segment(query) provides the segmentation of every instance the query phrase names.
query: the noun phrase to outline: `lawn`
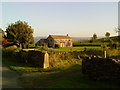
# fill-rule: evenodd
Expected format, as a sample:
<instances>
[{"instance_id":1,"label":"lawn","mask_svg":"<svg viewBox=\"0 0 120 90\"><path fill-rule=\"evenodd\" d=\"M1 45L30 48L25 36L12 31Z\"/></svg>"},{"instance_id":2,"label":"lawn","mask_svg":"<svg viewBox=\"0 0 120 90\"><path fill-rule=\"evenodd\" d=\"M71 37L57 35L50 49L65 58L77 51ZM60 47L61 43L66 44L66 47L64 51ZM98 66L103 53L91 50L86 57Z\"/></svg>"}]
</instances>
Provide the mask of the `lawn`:
<instances>
[{"instance_id":1,"label":"lawn","mask_svg":"<svg viewBox=\"0 0 120 90\"><path fill-rule=\"evenodd\" d=\"M63 52L76 51L82 51L86 48L87 49L101 49L101 47L96 47L98 46L94 47L92 46L88 46L84 47L86 46L83 46L79 47L72 47L60 48L51 49L53 48L48 49L49 52Z\"/></svg>"},{"instance_id":2,"label":"lawn","mask_svg":"<svg viewBox=\"0 0 120 90\"><path fill-rule=\"evenodd\" d=\"M21 75L21 74L29 72L36 72L49 71L53 69L48 68L50 69L44 69L37 67L36 67L32 65L21 63L17 62L14 58L4 58L3 56L2 61L2 63L6 64L8 67L15 71L19 74Z\"/></svg>"},{"instance_id":3,"label":"lawn","mask_svg":"<svg viewBox=\"0 0 120 90\"><path fill-rule=\"evenodd\" d=\"M22 81L20 82L19 82L23 87L28 88L118 88L119 86L118 87L118 82L116 81L105 81L107 80L101 81L94 81L85 77L82 73L81 70L81 66L76 64L77 65L71 65L68 69L64 70L61 71L53 74L38 76L21 76L19 79Z\"/></svg>"}]
</instances>

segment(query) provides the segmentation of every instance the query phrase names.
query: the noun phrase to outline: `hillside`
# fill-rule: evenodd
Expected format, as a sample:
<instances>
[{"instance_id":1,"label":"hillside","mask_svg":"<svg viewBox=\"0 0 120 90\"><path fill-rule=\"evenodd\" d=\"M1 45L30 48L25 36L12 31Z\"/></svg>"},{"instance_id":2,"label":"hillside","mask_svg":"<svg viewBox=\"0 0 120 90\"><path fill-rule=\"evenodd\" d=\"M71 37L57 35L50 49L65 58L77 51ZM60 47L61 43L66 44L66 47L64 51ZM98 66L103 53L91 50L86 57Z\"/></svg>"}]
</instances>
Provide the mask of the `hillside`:
<instances>
[{"instance_id":1,"label":"hillside","mask_svg":"<svg viewBox=\"0 0 120 90\"><path fill-rule=\"evenodd\" d=\"M78 41L73 42L73 45L76 46L82 46L80 45L84 46L85 45L86 46L87 45L91 46L89 45L96 46L101 46L102 43L107 44L109 43L109 40L106 39L105 41L102 39L105 39L105 37L97 39L96 38L95 42L90 43L90 40ZM118 42L118 40L117 36L112 36L114 37L110 37L111 40L115 42Z\"/></svg>"},{"instance_id":2,"label":"hillside","mask_svg":"<svg viewBox=\"0 0 120 90\"><path fill-rule=\"evenodd\" d=\"M109 38L115 42L118 42L118 37L117 36L113 36ZM96 42L100 42L104 39L106 38L100 38L102 39L97 39Z\"/></svg>"},{"instance_id":3,"label":"hillside","mask_svg":"<svg viewBox=\"0 0 120 90\"><path fill-rule=\"evenodd\" d=\"M118 37L117 36L113 36L108 39L110 39L114 41L114 42L118 42ZM101 38L100 38L95 41L98 42L104 41L102 40L107 38L105 37ZM88 39L87 42L89 42Z\"/></svg>"}]
</instances>

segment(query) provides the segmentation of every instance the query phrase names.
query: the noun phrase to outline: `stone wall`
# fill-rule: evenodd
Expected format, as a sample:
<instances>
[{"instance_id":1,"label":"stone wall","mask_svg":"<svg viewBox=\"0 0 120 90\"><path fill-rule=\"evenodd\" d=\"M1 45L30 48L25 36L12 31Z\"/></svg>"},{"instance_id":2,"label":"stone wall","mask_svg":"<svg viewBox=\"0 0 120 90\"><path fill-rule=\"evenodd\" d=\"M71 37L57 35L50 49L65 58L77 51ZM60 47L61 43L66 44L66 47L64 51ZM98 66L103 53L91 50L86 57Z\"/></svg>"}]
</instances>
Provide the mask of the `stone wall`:
<instances>
[{"instance_id":1,"label":"stone wall","mask_svg":"<svg viewBox=\"0 0 120 90\"><path fill-rule=\"evenodd\" d=\"M86 57L82 62L82 73L92 79L97 80L108 80L106 79L113 80L120 80L120 60L107 59L103 58L93 57Z\"/></svg>"},{"instance_id":2,"label":"stone wall","mask_svg":"<svg viewBox=\"0 0 120 90\"><path fill-rule=\"evenodd\" d=\"M77 60L81 59L81 53L84 53L82 52L54 52L48 53L44 51L45 52L38 50L39 51L35 50L31 50L25 51L27 50L20 50L22 51L18 52L16 58L19 62L33 65L38 67L45 68L49 67L50 65L51 67L55 66L56 63L61 63L65 61L67 62L68 61L74 59L79 59Z\"/></svg>"},{"instance_id":3,"label":"stone wall","mask_svg":"<svg viewBox=\"0 0 120 90\"><path fill-rule=\"evenodd\" d=\"M45 51L36 51L33 50L29 51L22 51L18 54L20 54L20 58L19 61L22 61L20 62L31 64L38 67L45 68L49 67L49 56L47 52Z\"/></svg>"}]
</instances>

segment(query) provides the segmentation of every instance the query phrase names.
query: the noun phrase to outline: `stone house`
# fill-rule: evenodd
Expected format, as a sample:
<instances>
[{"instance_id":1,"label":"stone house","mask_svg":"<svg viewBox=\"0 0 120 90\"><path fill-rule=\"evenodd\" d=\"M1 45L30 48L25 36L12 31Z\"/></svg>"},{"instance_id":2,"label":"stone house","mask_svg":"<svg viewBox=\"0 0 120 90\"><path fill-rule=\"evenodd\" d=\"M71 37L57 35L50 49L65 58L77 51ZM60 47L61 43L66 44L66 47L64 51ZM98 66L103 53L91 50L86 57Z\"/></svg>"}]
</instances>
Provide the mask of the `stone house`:
<instances>
[{"instance_id":1,"label":"stone house","mask_svg":"<svg viewBox=\"0 0 120 90\"><path fill-rule=\"evenodd\" d=\"M34 45L39 46L48 46L48 44L47 39L41 39Z\"/></svg>"},{"instance_id":2,"label":"stone house","mask_svg":"<svg viewBox=\"0 0 120 90\"><path fill-rule=\"evenodd\" d=\"M53 48L66 47L72 47L72 39L67 35L50 35L46 38L48 39L40 39L36 44L36 46L47 46Z\"/></svg>"}]
</instances>

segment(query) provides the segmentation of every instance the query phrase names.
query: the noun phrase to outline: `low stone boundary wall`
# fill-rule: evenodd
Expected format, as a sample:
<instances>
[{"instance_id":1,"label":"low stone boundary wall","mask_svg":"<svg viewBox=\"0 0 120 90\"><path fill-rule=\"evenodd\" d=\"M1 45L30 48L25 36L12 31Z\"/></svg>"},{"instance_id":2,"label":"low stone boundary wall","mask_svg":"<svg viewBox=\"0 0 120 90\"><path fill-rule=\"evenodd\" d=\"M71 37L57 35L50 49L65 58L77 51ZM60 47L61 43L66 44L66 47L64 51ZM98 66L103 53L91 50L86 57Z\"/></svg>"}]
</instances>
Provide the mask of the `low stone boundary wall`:
<instances>
[{"instance_id":1,"label":"low stone boundary wall","mask_svg":"<svg viewBox=\"0 0 120 90\"><path fill-rule=\"evenodd\" d=\"M103 58L93 57L89 57L85 58L82 62L82 73L92 79L97 80L104 80L102 79L106 80L104 79L116 80L120 80L120 60L107 59Z\"/></svg>"},{"instance_id":2,"label":"low stone boundary wall","mask_svg":"<svg viewBox=\"0 0 120 90\"><path fill-rule=\"evenodd\" d=\"M19 60L21 62L28 63L42 68L46 68L49 67L49 56L47 52L45 51L34 51L36 50L24 51L25 50L19 52L20 59L19 57Z\"/></svg>"}]
</instances>

